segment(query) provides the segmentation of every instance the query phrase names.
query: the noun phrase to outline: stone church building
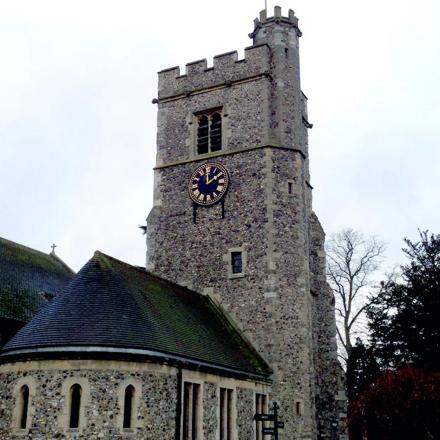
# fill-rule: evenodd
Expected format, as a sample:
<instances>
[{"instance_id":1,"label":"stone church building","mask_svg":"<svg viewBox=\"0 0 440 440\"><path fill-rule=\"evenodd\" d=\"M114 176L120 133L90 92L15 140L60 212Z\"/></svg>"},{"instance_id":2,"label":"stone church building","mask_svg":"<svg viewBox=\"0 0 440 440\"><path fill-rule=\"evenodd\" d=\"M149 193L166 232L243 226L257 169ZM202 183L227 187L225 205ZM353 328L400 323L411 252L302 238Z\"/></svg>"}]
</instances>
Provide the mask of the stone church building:
<instances>
[{"instance_id":1,"label":"stone church building","mask_svg":"<svg viewBox=\"0 0 440 440\"><path fill-rule=\"evenodd\" d=\"M0 439L57 439L260 440L273 437L262 434L271 424L254 419L256 413L269 413L272 401L278 402L280 420L284 423L278 438L286 440L341 439L342 435L339 384L340 370L336 355L334 300L325 278L324 232L312 208L312 188L309 171L307 99L300 87L298 20L291 9L285 16L278 6L271 17L263 10L253 24L252 45L245 49L245 59L238 59L236 51L215 56L212 68L203 60L188 63L183 74L177 66L159 72L158 108L157 145L153 207L147 219L147 268L134 267L97 251L77 275L71 273L30 321L0 351Z\"/></svg>"}]
</instances>

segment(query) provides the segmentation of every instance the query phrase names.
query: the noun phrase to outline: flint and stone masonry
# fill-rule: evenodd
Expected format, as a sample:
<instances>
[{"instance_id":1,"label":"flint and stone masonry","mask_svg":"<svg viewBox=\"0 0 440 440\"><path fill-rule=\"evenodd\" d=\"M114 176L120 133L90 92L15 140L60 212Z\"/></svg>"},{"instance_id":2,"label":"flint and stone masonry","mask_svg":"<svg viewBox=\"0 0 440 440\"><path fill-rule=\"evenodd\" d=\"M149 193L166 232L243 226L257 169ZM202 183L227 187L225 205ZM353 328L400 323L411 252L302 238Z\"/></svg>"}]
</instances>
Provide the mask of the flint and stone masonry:
<instances>
[{"instance_id":1,"label":"flint and stone masonry","mask_svg":"<svg viewBox=\"0 0 440 440\"><path fill-rule=\"evenodd\" d=\"M253 45L245 49L245 59L238 60L236 51L216 56L212 68L208 68L206 59L189 63L183 75L178 67L159 72L158 114L157 161L155 172L154 206L148 217L148 236L147 269L175 282L215 296L236 321L246 335L275 371L271 397L279 401L281 418L285 421L284 439L302 439L331 438L336 416L335 397L338 385L333 297L325 278L324 233L312 208L312 189L309 172L307 99L300 87L299 46L300 31L293 11L282 17L281 8L276 7L274 17L268 17L262 11L251 35ZM194 207L187 190L190 175L201 164L214 161L223 165L230 174L230 186L223 203L209 207ZM196 146L197 126L195 116L216 108L222 115L223 150L198 156ZM243 277L230 277L228 250L241 248L247 253Z\"/></svg>"},{"instance_id":2,"label":"flint and stone masonry","mask_svg":"<svg viewBox=\"0 0 440 440\"><path fill-rule=\"evenodd\" d=\"M147 272L97 252L77 275L67 289L11 340L0 355L0 440L49 439L220 440L221 392L228 389L229 440L256 440L256 394L263 394L280 404L280 419L284 421L283 440L315 440L345 438L337 422L345 417L335 339L334 299L325 277L324 231L312 209L312 188L309 176L307 99L300 87L298 20L291 9L285 17L277 6L273 18L262 12L250 35L254 44L245 49L245 59L239 60L236 51L216 56L212 68L208 68L206 59L187 64L184 75L176 67L159 72L157 153L153 207L148 217ZM188 194L189 180L195 169L207 162L217 162L227 169L231 183L221 203L196 207ZM215 113L221 116L221 149L211 153L196 154L198 115ZM72 389L77 384L82 388L78 427L72 425ZM132 349L147 342L156 347L155 335L169 342L162 351L140 354ZM75 331L57 339L60 316L75 330L77 318L87 327L87 332ZM131 427L124 429L126 387L133 387ZM184 413L199 429L196 438L182 434ZM186 394L198 403L197 411L184 401L185 382L201 394ZM231 269L231 254L241 252L240 272ZM185 338L200 345L199 359L185 342ZM196 335L194 326L212 336L208 341ZM95 318L109 305L112 312L100 321ZM214 365L203 364L207 352ZM98 308L93 313L87 302ZM83 312L71 311L72 304Z\"/></svg>"},{"instance_id":3,"label":"flint and stone masonry","mask_svg":"<svg viewBox=\"0 0 440 440\"><path fill-rule=\"evenodd\" d=\"M176 440L177 368L164 365L142 362L65 360L61 361L20 362L0 366L0 440L49 439L66 439L97 440L101 439ZM201 438L208 440L217 440L219 435L218 414L219 388L226 387L233 389L236 393L235 409L236 419L234 436L239 439L253 439L255 426L253 421L255 393L268 393L268 385L232 379L210 374L183 370L183 380L198 382L202 385L201 420ZM68 388L78 382L82 388L82 408L79 427L75 429L69 428L68 407ZM122 417L124 402L123 391L127 385L133 385L135 389L133 424L132 429L123 429ZM17 412L20 388L24 383L31 387L27 429L20 429Z\"/></svg>"}]
</instances>

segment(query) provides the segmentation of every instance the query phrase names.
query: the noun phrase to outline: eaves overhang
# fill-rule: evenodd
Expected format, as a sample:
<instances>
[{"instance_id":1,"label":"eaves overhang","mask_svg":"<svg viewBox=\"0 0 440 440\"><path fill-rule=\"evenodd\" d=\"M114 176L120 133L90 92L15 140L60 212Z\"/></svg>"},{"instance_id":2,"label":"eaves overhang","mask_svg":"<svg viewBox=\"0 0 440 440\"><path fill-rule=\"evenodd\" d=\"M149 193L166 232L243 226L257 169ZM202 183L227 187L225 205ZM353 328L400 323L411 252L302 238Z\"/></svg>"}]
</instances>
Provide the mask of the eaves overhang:
<instances>
[{"instance_id":1,"label":"eaves overhang","mask_svg":"<svg viewBox=\"0 0 440 440\"><path fill-rule=\"evenodd\" d=\"M18 361L42 360L45 359L54 360L71 359L100 359L136 361L146 361L153 362L226 376L231 376L238 379L252 380L269 384L273 383L272 374L259 374L208 362L196 359L179 356L170 353L141 349L117 347L95 346L58 346L56 347L41 347L29 349L17 349L5 350L0 353L0 364L12 363Z\"/></svg>"}]
</instances>

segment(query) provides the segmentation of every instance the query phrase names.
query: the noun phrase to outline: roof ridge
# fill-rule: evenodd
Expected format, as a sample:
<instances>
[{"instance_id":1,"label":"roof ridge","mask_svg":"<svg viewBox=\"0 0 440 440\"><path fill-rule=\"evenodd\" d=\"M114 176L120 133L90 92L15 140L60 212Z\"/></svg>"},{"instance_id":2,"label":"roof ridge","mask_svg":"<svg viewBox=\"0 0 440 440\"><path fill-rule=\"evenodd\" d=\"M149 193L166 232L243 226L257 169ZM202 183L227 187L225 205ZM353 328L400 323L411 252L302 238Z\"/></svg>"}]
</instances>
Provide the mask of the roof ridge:
<instances>
[{"instance_id":1,"label":"roof ridge","mask_svg":"<svg viewBox=\"0 0 440 440\"><path fill-rule=\"evenodd\" d=\"M17 242L7 239L3 237L0 237L0 241L4 241L17 247L24 248L29 250L43 255L47 257L47 256L51 256L50 253L46 253L37 249L35 249Z\"/></svg>"},{"instance_id":2,"label":"roof ridge","mask_svg":"<svg viewBox=\"0 0 440 440\"><path fill-rule=\"evenodd\" d=\"M157 274L140 267L131 264L104 253L103 251L96 250L92 259L96 259L94 258L100 256L107 258L125 266L127 266L131 269L133 269L145 274L165 283L173 285L177 285L181 288L198 295L201 297L206 297L206 295L198 291L163 277Z\"/></svg>"},{"instance_id":3,"label":"roof ridge","mask_svg":"<svg viewBox=\"0 0 440 440\"><path fill-rule=\"evenodd\" d=\"M96 259L99 257L103 257L114 261L118 263L129 267L129 268L137 270L141 272L146 272L146 271L139 267L126 262L102 252L103 251L96 250L93 255L92 260Z\"/></svg>"},{"instance_id":4,"label":"roof ridge","mask_svg":"<svg viewBox=\"0 0 440 440\"><path fill-rule=\"evenodd\" d=\"M58 255L50 253L46 253L37 249L35 249L17 242L7 239L3 237L0 237L0 241L6 242L6 244L12 245L23 250L29 251L40 255L41 256L48 257L60 263L70 271L74 274L76 272L72 270Z\"/></svg>"}]
</instances>

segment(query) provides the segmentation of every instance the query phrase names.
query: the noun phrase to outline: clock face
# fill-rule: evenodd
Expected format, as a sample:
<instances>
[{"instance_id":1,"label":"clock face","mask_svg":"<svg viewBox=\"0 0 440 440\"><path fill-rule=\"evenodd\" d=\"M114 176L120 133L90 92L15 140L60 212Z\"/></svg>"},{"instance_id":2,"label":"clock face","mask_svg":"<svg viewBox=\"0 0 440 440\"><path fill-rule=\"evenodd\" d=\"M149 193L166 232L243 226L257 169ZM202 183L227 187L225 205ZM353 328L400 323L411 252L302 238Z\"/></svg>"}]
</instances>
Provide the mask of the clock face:
<instances>
[{"instance_id":1,"label":"clock face","mask_svg":"<svg viewBox=\"0 0 440 440\"><path fill-rule=\"evenodd\" d=\"M189 193L192 200L199 205L211 205L217 203L225 194L227 190L229 182L229 177L226 168L217 163L206 163L195 170L190 179L189 186Z\"/></svg>"}]
</instances>

